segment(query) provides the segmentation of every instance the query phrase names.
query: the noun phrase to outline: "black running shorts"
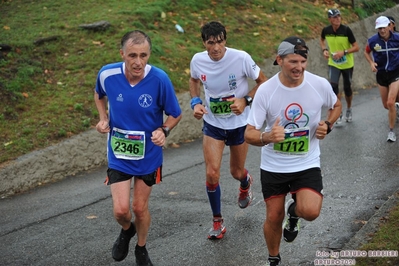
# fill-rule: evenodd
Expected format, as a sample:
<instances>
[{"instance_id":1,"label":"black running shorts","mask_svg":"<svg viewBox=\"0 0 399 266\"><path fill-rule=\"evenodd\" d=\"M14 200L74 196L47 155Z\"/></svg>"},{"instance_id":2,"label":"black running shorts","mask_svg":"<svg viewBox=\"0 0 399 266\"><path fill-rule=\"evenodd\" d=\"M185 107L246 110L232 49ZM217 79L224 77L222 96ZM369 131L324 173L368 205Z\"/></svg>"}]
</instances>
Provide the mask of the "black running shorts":
<instances>
[{"instance_id":1,"label":"black running shorts","mask_svg":"<svg viewBox=\"0 0 399 266\"><path fill-rule=\"evenodd\" d=\"M108 168L107 173L107 177L104 183L107 185L111 185L111 184L128 180L132 178L133 177L135 177L142 180L146 183L146 185L151 187L152 185L160 183L162 180L162 164L157 170L150 174L144 175L133 175L124 173L120 171L114 169Z\"/></svg>"},{"instance_id":2,"label":"black running shorts","mask_svg":"<svg viewBox=\"0 0 399 266\"><path fill-rule=\"evenodd\" d=\"M294 194L298 191L302 189L310 189L322 195L323 186L322 182L321 169L317 167L315 168L311 168L303 171L291 173L279 173L269 172L261 169L261 177L262 191L265 202L266 201L271 198L275 197L284 196L288 193Z\"/></svg>"},{"instance_id":3,"label":"black running shorts","mask_svg":"<svg viewBox=\"0 0 399 266\"><path fill-rule=\"evenodd\" d=\"M389 87L390 84L398 80L399 80L399 69L396 70L387 72L385 71L378 71L376 75L376 80L379 85L385 87Z\"/></svg>"}]
</instances>

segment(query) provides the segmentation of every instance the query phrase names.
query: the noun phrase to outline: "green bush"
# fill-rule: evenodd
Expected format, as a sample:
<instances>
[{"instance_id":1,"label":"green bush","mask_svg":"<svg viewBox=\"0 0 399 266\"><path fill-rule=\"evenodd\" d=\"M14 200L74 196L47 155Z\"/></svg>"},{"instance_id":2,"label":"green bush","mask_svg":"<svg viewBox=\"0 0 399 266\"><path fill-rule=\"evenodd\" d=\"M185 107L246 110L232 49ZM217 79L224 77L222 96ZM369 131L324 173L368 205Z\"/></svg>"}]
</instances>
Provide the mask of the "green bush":
<instances>
[{"instance_id":1,"label":"green bush","mask_svg":"<svg viewBox=\"0 0 399 266\"><path fill-rule=\"evenodd\" d=\"M359 17L359 18L363 18L374 15L374 14L382 12L391 7L395 6L395 2L394 2L390 0L361 0L359 4L357 4L354 10Z\"/></svg>"}]
</instances>

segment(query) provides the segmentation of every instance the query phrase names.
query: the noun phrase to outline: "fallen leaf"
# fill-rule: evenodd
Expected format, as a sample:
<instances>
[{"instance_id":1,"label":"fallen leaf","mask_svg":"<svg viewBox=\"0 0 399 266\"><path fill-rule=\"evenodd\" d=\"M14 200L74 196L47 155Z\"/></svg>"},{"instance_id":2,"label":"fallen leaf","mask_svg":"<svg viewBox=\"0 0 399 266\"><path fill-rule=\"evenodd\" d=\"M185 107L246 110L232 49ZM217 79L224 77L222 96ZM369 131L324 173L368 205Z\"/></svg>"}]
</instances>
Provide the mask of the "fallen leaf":
<instances>
[{"instance_id":1,"label":"fallen leaf","mask_svg":"<svg viewBox=\"0 0 399 266\"><path fill-rule=\"evenodd\" d=\"M367 221L363 220L355 220L354 222L357 224L363 224L363 225L367 224Z\"/></svg>"},{"instance_id":2,"label":"fallen leaf","mask_svg":"<svg viewBox=\"0 0 399 266\"><path fill-rule=\"evenodd\" d=\"M4 144L5 147L10 145L14 142L12 141L8 142Z\"/></svg>"},{"instance_id":3,"label":"fallen leaf","mask_svg":"<svg viewBox=\"0 0 399 266\"><path fill-rule=\"evenodd\" d=\"M175 148L179 148L180 146L180 145L176 143L172 143L170 146L170 147Z\"/></svg>"},{"instance_id":4,"label":"fallen leaf","mask_svg":"<svg viewBox=\"0 0 399 266\"><path fill-rule=\"evenodd\" d=\"M10 27L8 26L3 26L3 29L6 30L10 30Z\"/></svg>"},{"instance_id":5,"label":"fallen leaf","mask_svg":"<svg viewBox=\"0 0 399 266\"><path fill-rule=\"evenodd\" d=\"M23 92L22 95L26 98L28 98L29 95L27 94L29 93Z\"/></svg>"}]
</instances>

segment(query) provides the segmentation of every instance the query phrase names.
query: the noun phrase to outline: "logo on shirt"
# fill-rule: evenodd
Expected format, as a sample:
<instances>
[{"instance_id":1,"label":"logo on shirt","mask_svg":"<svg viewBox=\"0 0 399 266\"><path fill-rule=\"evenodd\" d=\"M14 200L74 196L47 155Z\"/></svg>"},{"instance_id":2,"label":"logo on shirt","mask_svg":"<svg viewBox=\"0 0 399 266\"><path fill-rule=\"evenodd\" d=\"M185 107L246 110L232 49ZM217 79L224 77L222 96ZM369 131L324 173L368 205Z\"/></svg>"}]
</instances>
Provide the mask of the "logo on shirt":
<instances>
[{"instance_id":1,"label":"logo on shirt","mask_svg":"<svg viewBox=\"0 0 399 266\"><path fill-rule=\"evenodd\" d=\"M123 102L124 99L123 98L122 94L119 94L117 98L116 99L117 101L122 102Z\"/></svg>"},{"instance_id":2,"label":"logo on shirt","mask_svg":"<svg viewBox=\"0 0 399 266\"><path fill-rule=\"evenodd\" d=\"M378 51L382 49L382 47L377 43L374 47L373 49L376 51Z\"/></svg>"},{"instance_id":3,"label":"logo on shirt","mask_svg":"<svg viewBox=\"0 0 399 266\"><path fill-rule=\"evenodd\" d=\"M205 74L201 74L201 76L200 77L202 82L206 82L206 75Z\"/></svg>"},{"instance_id":4,"label":"logo on shirt","mask_svg":"<svg viewBox=\"0 0 399 266\"><path fill-rule=\"evenodd\" d=\"M255 64L253 64L252 67L253 70L255 71L257 67L257 65Z\"/></svg>"},{"instance_id":5,"label":"logo on shirt","mask_svg":"<svg viewBox=\"0 0 399 266\"><path fill-rule=\"evenodd\" d=\"M229 78L228 83L231 91L232 90L238 89L237 88L237 80L235 74L229 74Z\"/></svg>"},{"instance_id":6,"label":"logo on shirt","mask_svg":"<svg viewBox=\"0 0 399 266\"><path fill-rule=\"evenodd\" d=\"M284 128L290 129L295 128L300 128L299 124L305 124L302 126L307 126L309 119L308 115L303 112L303 110L302 106L297 103L293 103L289 105L286 107L284 116L288 123L286 124L285 124Z\"/></svg>"},{"instance_id":7,"label":"logo on shirt","mask_svg":"<svg viewBox=\"0 0 399 266\"><path fill-rule=\"evenodd\" d=\"M143 94L139 97L138 101L139 105L144 108L148 108L147 107L151 106L151 105L153 101L152 97L150 96L152 95L147 94Z\"/></svg>"}]
</instances>

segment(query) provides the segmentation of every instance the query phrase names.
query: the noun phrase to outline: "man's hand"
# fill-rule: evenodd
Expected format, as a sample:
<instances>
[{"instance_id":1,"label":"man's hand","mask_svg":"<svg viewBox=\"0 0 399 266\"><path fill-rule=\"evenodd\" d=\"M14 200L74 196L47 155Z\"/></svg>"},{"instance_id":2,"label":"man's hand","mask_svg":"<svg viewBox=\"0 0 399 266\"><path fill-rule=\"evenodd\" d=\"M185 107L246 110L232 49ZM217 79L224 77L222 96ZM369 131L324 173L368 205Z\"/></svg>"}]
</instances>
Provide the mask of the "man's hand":
<instances>
[{"instance_id":1,"label":"man's hand","mask_svg":"<svg viewBox=\"0 0 399 266\"><path fill-rule=\"evenodd\" d=\"M158 146L164 146L166 141L166 137L162 129L163 128L159 128L155 130L152 133L151 139L154 144Z\"/></svg>"},{"instance_id":2,"label":"man's hand","mask_svg":"<svg viewBox=\"0 0 399 266\"><path fill-rule=\"evenodd\" d=\"M278 143L284 141L285 137L285 132L284 127L279 125L280 119L280 117L278 117L273 125L269 135L269 142L274 143Z\"/></svg>"},{"instance_id":3,"label":"man's hand","mask_svg":"<svg viewBox=\"0 0 399 266\"><path fill-rule=\"evenodd\" d=\"M194 109L193 114L196 119L200 120L203 116L205 114L207 114L207 112L205 108L202 104L196 104L194 107Z\"/></svg>"},{"instance_id":4,"label":"man's hand","mask_svg":"<svg viewBox=\"0 0 399 266\"><path fill-rule=\"evenodd\" d=\"M323 121L320 121L318 126L316 130L316 138L320 140L324 139L327 134L328 125Z\"/></svg>"},{"instance_id":5,"label":"man's hand","mask_svg":"<svg viewBox=\"0 0 399 266\"><path fill-rule=\"evenodd\" d=\"M247 105L246 102L245 98L231 98L227 100L233 102L230 106L230 108L234 114L238 115L242 114Z\"/></svg>"},{"instance_id":6,"label":"man's hand","mask_svg":"<svg viewBox=\"0 0 399 266\"><path fill-rule=\"evenodd\" d=\"M102 120L98 122L96 126L96 130L100 133L106 133L110 132L109 121L107 120Z\"/></svg>"}]
</instances>

